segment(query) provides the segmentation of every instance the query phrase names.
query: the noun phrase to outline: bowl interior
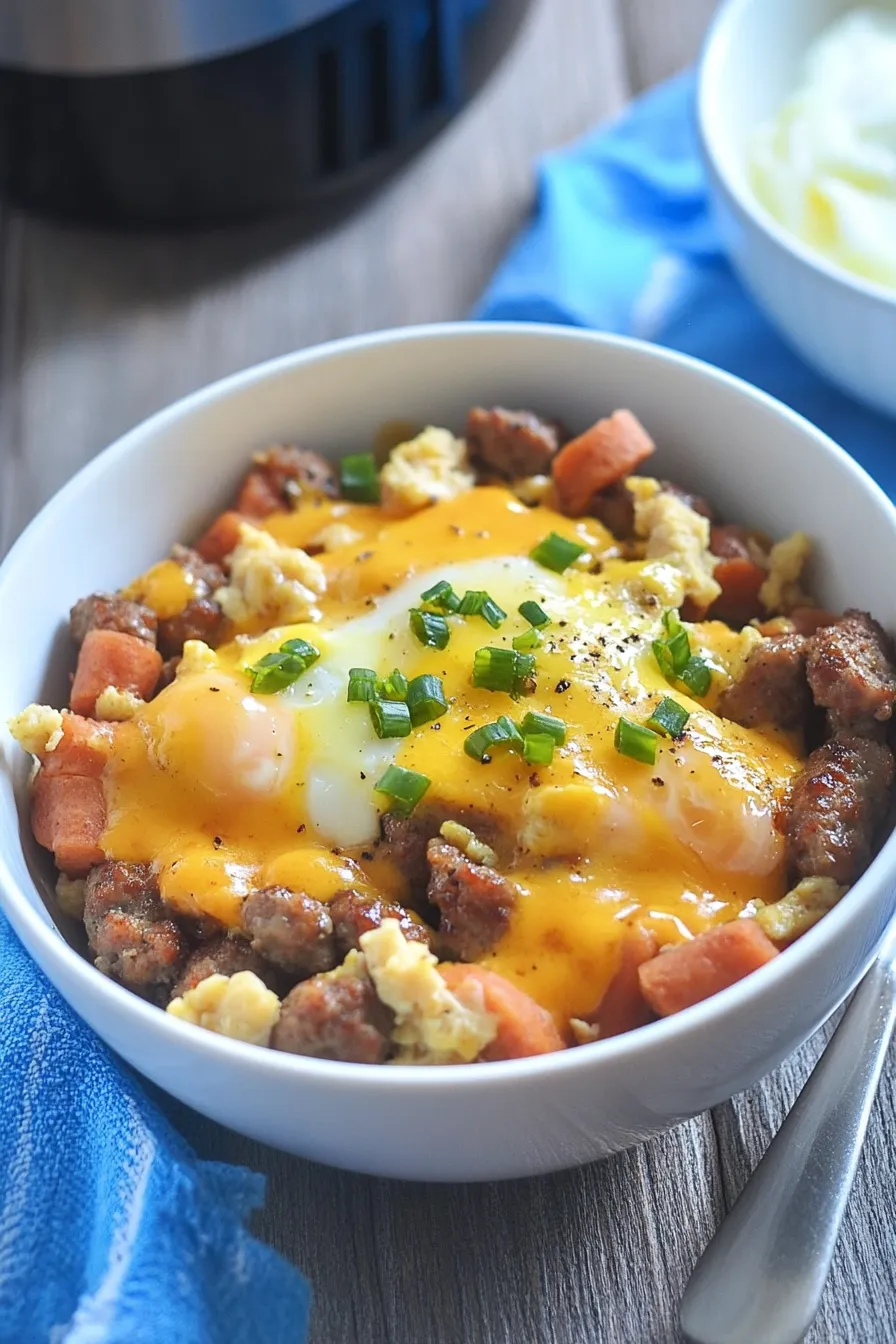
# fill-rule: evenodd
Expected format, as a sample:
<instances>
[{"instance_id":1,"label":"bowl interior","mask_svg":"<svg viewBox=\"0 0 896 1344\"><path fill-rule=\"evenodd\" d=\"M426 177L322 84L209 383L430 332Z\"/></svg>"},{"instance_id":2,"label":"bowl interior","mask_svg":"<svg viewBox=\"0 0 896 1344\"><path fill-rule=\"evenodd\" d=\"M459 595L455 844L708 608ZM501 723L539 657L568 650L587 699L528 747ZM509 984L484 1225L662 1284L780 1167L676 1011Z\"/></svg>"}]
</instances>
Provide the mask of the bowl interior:
<instances>
[{"instance_id":1,"label":"bowl interior","mask_svg":"<svg viewBox=\"0 0 896 1344\"><path fill-rule=\"evenodd\" d=\"M27 762L2 725L34 698L64 704L69 653L65 623L68 607L83 594L118 587L163 555L174 540L191 538L226 500L253 449L290 439L333 455L366 449L379 425L395 418L462 428L469 405L479 402L532 407L562 418L575 431L620 405L633 408L660 445L655 472L708 495L727 516L763 528L776 538L801 528L818 542L812 582L819 599L837 608L856 605L869 609L891 629L896 628L896 589L890 580L896 558L896 514L887 499L848 457L800 418L762 394L697 362L635 342L567 330L494 324L423 329L355 340L275 361L199 393L137 428L84 469L37 517L0 567L0 628L9 633L0 667L0 880L8 907L28 905L51 928L55 912L49 863L34 847L26 819Z\"/></svg>"},{"instance_id":2,"label":"bowl interior","mask_svg":"<svg viewBox=\"0 0 896 1344\"><path fill-rule=\"evenodd\" d=\"M749 139L757 126L776 111L799 84L805 49L839 16L860 6L855 0L739 0L727 0L709 33L700 72L700 115L705 144L730 188L743 199L754 200L748 173ZM874 0L873 8L896 12L896 0Z\"/></svg>"}]
</instances>

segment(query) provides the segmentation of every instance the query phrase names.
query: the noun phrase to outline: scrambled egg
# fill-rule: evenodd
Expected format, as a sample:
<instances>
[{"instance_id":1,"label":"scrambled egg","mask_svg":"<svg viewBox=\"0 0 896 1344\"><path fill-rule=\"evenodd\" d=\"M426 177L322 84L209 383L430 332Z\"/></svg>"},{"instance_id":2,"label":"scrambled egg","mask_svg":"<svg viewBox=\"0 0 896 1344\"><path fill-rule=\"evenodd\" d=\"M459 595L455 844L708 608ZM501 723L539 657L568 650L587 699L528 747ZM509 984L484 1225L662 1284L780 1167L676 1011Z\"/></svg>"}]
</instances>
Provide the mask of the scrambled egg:
<instances>
[{"instance_id":1,"label":"scrambled egg","mask_svg":"<svg viewBox=\"0 0 896 1344\"><path fill-rule=\"evenodd\" d=\"M681 579L681 599L689 596L700 609L708 608L720 594L721 588L712 576L716 561L709 549L710 539L710 522L676 496L666 493L650 493L635 499L635 526L637 534L647 540L646 555L649 560L661 560L679 572Z\"/></svg>"},{"instance_id":2,"label":"scrambled egg","mask_svg":"<svg viewBox=\"0 0 896 1344\"><path fill-rule=\"evenodd\" d=\"M267 1045L280 1014L280 1000L252 971L240 971L230 977L214 973L180 997L174 999L167 1005L167 1012L179 1019L237 1040L259 1045Z\"/></svg>"},{"instance_id":3,"label":"scrambled egg","mask_svg":"<svg viewBox=\"0 0 896 1344\"><path fill-rule=\"evenodd\" d=\"M778 902L764 906L756 911L755 918L769 938L776 942L790 942L810 928L835 906L848 889L837 884L829 877L810 877L804 879Z\"/></svg>"},{"instance_id":4,"label":"scrambled egg","mask_svg":"<svg viewBox=\"0 0 896 1344\"><path fill-rule=\"evenodd\" d=\"M436 958L423 944L406 940L396 920L385 920L381 926L362 935L360 941L367 968L379 998L396 1014L392 1037L399 1049L394 1062L415 1064L456 1063L473 1062L497 1033L497 1020L486 1011L482 1003L464 1002L449 990L438 972Z\"/></svg>"},{"instance_id":5,"label":"scrambled egg","mask_svg":"<svg viewBox=\"0 0 896 1344\"><path fill-rule=\"evenodd\" d=\"M8 721L8 728L13 738L25 751L37 756L42 756L56 747L63 737L63 716L60 711L47 706L32 704Z\"/></svg>"},{"instance_id":6,"label":"scrambled egg","mask_svg":"<svg viewBox=\"0 0 896 1344\"><path fill-rule=\"evenodd\" d=\"M475 477L467 462L466 444L447 430L429 426L415 438L393 448L380 476L382 505L388 514L401 515L412 513L440 500L450 499L469 490L475 482Z\"/></svg>"},{"instance_id":7,"label":"scrambled egg","mask_svg":"<svg viewBox=\"0 0 896 1344\"><path fill-rule=\"evenodd\" d=\"M230 584L216 591L214 595L227 617L238 626L262 617L268 625L320 620L321 611L316 601L326 589L326 578L319 562L301 549L281 545L267 532L245 523L240 528L240 541L230 559Z\"/></svg>"},{"instance_id":8,"label":"scrambled egg","mask_svg":"<svg viewBox=\"0 0 896 1344\"><path fill-rule=\"evenodd\" d=\"M57 880L55 890L60 909L65 915L79 920L83 918L85 898L86 880L82 878L71 878L60 872Z\"/></svg>"},{"instance_id":9,"label":"scrambled egg","mask_svg":"<svg viewBox=\"0 0 896 1344\"><path fill-rule=\"evenodd\" d=\"M760 600L768 611L788 612L799 606L809 605L809 598L799 585L802 573L811 553L811 541L803 532L796 532L773 546L769 556L769 573L759 592Z\"/></svg>"},{"instance_id":10,"label":"scrambled egg","mask_svg":"<svg viewBox=\"0 0 896 1344\"><path fill-rule=\"evenodd\" d=\"M336 521L329 524L322 529L312 538L311 544L329 552L351 545L363 539L363 533L345 523Z\"/></svg>"},{"instance_id":11,"label":"scrambled egg","mask_svg":"<svg viewBox=\"0 0 896 1344\"><path fill-rule=\"evenodd\" d=\"M114 722L124 722L132 719L145 704L144 700L131 691L121 690L112 686L107 686L97 698L95 706L95 717L100 720Z\"/></svg>"},{"instance_id":12,"label":"scrambled egg","mask_svg":"<svg viewBox=\"0 0 896 1344\"><path fill-rule=\"evenodd\" d=\"M459 823L450 820L443 823L440 828L440 836L458 849L472 861L482 865L494 867L497 865L497 856L492 848L480 840L473 831Z\"/></svg>"}]
</instances>

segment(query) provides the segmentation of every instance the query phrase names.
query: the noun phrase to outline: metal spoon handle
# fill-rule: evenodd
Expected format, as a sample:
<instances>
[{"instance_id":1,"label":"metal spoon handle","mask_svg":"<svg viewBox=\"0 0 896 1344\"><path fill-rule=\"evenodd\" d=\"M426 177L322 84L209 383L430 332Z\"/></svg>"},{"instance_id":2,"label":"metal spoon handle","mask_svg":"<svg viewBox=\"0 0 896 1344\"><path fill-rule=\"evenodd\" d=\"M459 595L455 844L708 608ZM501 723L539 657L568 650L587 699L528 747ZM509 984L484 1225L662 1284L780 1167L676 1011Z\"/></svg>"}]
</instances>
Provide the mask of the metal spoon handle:
<instances>
[{"instance_id":1,"label":"metal spoon handle","mask_svg":"<svg viewBox=\"0 0 896 1344\"><path fill-rule=\"evenodd\" d=\"M864 979L793 1108L698 1263L682 1299L679 1320L691 1344L798 1344L817 1313L896 1015L896 981L890 957L879 959Z\"/></svg>"}]
</instances>

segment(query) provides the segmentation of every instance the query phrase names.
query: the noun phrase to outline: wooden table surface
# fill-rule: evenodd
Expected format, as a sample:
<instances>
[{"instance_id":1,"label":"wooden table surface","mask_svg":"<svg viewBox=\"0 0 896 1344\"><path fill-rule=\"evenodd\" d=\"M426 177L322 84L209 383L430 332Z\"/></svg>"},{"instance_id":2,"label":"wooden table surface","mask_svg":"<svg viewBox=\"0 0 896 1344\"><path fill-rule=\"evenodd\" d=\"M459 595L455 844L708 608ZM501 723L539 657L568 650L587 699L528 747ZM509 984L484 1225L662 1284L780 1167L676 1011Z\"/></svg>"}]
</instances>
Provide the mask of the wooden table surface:
<instances>
[{"instance_id":1,"label":"wooden table surface","mask_svg":"<svg viewBox=\"0 0 896 1344\"><path fill-rule=\"evenodd\" d=\"M99 449L144 416L205 382L262 359L346 333L466 314L532 202L534 158L617 111L629 96L694 58L713 0L534 0L510 53L472 105L428 149L350 216L319 235L304 239L289 222L183 237L108 237L0 213L0 554L48 496ZM294 1159L241 1138L176 1105L170 1112L201 1155L244 1163L269 1175L268 1200L257 1230L307 1273L315 1288L314 1344L521 1344L675 1340L677 1300L695 1260L786 1112L827 1037L824 1031L759 1086L653 1142L602 1163L549 1178L479 1187L416 1186L349 1175ZM808 1338L814 1343L896 1340L896 1244L888 1211L893 1195L894 1077L891 1069L882 1087L821 1315Z\"/></svg>"}]
</instances>

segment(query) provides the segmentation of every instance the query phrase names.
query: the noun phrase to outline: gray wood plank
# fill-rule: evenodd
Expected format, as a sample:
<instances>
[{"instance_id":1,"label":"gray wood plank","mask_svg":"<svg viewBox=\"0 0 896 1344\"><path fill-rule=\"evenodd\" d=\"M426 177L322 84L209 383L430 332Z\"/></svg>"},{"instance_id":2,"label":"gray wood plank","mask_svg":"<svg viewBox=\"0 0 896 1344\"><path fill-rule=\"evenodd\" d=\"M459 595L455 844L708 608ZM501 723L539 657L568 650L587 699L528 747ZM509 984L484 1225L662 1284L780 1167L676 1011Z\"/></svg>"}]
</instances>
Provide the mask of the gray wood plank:
<instances>
[{"instance_id":1,"label":"gray wood plank","mask_svg":"<svg viewBox=\"0 0 896 1344\"><path fill-rule=\"evenodd\" d=\"M602 1163L541 1179L477 1186L411 1185L350 1175L287 1157L241 1139L176 1107L178 1123L206 1157L245 1163L269 1174L269 1196L256 1230L307 1272L315 1291L312 1344L603 1344L665 1344L678 1339L675 1308L686 1279L722 1208L722 1180L709 1116L698 1119L653 1142Z\"/></svg>"},{"instance_id":2,"label":"gray wood plank","mask_svg":"<svg viewBox=\"0 0 896 1344\"><path fill-rule=\"evenodd\" d=\"M620 0L620 10L626 37L630 82L634 91L646 88L676 72L695 59L707 25L717 4L717 0Z\"/></svg>"}]
</instances>

